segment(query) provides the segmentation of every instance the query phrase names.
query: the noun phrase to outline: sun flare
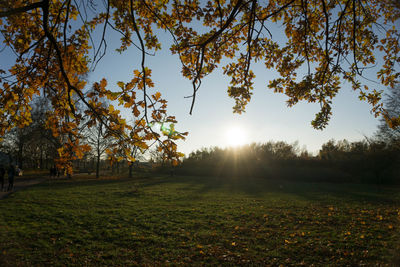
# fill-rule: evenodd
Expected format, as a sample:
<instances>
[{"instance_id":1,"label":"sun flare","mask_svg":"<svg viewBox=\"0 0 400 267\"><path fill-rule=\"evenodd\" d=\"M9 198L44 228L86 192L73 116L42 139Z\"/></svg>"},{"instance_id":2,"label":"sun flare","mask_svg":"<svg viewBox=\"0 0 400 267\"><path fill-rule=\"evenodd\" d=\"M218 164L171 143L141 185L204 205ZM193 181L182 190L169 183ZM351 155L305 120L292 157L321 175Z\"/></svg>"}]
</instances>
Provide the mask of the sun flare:
<instances>
[{"instance_id":1,"label":"sun flare","mask_svg":"<svg viewBox=\"0 0 400 267\"><path fill-rule=\"evenodd\" d=\"M246 132L245 132L243 128L236 126L232 127L230 127L226 132L227 144L230 146L240 146L245 144L247 140Z\"/></svg>"}]
</instances>

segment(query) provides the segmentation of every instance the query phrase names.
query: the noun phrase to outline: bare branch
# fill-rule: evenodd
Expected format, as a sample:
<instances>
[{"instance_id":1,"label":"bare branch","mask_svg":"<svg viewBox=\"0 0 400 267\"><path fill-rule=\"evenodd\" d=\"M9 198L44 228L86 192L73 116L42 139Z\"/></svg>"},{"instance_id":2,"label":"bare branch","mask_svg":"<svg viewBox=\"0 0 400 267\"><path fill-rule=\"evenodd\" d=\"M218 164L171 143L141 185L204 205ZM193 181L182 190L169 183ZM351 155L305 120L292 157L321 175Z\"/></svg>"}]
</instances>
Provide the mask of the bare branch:
<instances>
[{"instance_id":1,"label":"bare branch","mask_svg":"<svg viewBox=\"0 0 400 267\"><path fill-rule=\"evenodd\" d=\"M99 61L105 56L107 48L107 43L105 39L105 36L108 23L110 15L110 2L107 0L107 4L106 19L105 21L100 44L96 53L93 60L95 63L94 69L95 69ZM103 44L104 44L104 48L103 52L98 60L96 60L97 57Z\"/></svg>"}]
</instances>

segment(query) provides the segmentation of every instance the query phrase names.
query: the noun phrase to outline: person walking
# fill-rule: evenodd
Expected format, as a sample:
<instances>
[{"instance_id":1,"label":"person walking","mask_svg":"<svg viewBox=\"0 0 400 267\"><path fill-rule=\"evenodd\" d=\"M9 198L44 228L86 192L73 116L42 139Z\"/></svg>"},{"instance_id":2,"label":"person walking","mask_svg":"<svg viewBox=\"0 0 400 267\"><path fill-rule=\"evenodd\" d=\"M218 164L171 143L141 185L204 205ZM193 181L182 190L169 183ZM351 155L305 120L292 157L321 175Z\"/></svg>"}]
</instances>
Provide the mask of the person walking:
<instances>
[{"instance_id":1,"label":"person walking","mask_svg":"<svg viewBox=\"0 0 400 267\"><path fill-rule=\"evenodd\" d=\"M2 166L0 166L0 176L1 188L1 192L2 190L3 192L4 184L5 168Z\"/></svg>"},{"instance_id":2,"label":"person walking","mask_svg":"<svg viewBox=\"0 0 400 267\"><path fill-rule=\"evenodd\" d=\"M14 184L14 180L15 172L16 172L15 168L12 164L9 166L8 173L8 182L9 182L7 191L11 191L13 188Z\"/></svg>"}]
</instances>

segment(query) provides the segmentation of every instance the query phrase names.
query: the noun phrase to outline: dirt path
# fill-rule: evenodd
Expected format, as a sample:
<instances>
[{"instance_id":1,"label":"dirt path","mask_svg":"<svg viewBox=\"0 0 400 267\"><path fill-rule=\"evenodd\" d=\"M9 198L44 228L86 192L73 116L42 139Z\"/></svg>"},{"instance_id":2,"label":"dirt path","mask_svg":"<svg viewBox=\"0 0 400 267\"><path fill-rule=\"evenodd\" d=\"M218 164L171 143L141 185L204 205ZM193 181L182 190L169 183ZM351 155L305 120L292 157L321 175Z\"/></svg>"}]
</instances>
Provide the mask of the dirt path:
<instances>
[{"instance_id":1,"label":"dirt path","mask_svg":"<svg viewBox=\"0 0 400 267\"><path fill-rule=\"evenodd\" d=\"M36 178L16 178L14 182L14 188L12 191L8 192L6 192L0 191L0 199L2 199L6 197L8 195L14 192L27 187L46 181L46 178L42 177L38 177ZM8 185L8 183L7 178L4 185L4 189L7 189ZM1 183L0 186L1 188Z\"/></svg>"}]
</instances>

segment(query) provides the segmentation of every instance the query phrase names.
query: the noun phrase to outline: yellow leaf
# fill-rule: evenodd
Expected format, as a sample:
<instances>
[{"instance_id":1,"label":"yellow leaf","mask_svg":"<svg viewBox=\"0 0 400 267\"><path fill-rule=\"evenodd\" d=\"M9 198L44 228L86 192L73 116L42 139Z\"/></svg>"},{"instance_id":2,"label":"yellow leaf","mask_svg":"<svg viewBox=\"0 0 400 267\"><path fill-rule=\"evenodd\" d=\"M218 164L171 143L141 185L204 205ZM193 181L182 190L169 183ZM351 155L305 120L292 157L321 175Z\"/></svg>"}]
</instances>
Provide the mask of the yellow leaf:
<instances>
[{"instance_id":1,"label":"yellow leaf","mask_svg":"<svg viewBox=\"0 0 400 267\"><path fill-rule=\"evenodd\" d=\"M135 77L139 77L140 73L140 71L136 69L135 68L134 73Z\"/></svg>"},{"instance_id":2,"label":"yellow leaf","mask_svg":"<svg viewBox=\"0 0 400 267\"><path fill-rule=\"evenodd\" d=\"M107 84L107 80L103 78L100 82L100 86L101 88L105 88Z\"/></svg>"},{"instance_id":3,"label":"yellow leaf","mask_svg":"<svg viewBox=\"0 0 400 267\"><path fill-rule=\"evenodd\" d=\"M136 160L135 158L129 155L127 156L128 160L128 161L133 162L137 161Z\"/></svg>"},{"instance_id":4,"label":"yellow leaf","mask_svg":"<svg viewBox=\"0 0 400 267\"><path fill-rule=\"evenodd\" d=\"M121 89L124 89L125 85L124 82L120 81L118 81L117 84Z\"/></svg>"}]
</instances>

